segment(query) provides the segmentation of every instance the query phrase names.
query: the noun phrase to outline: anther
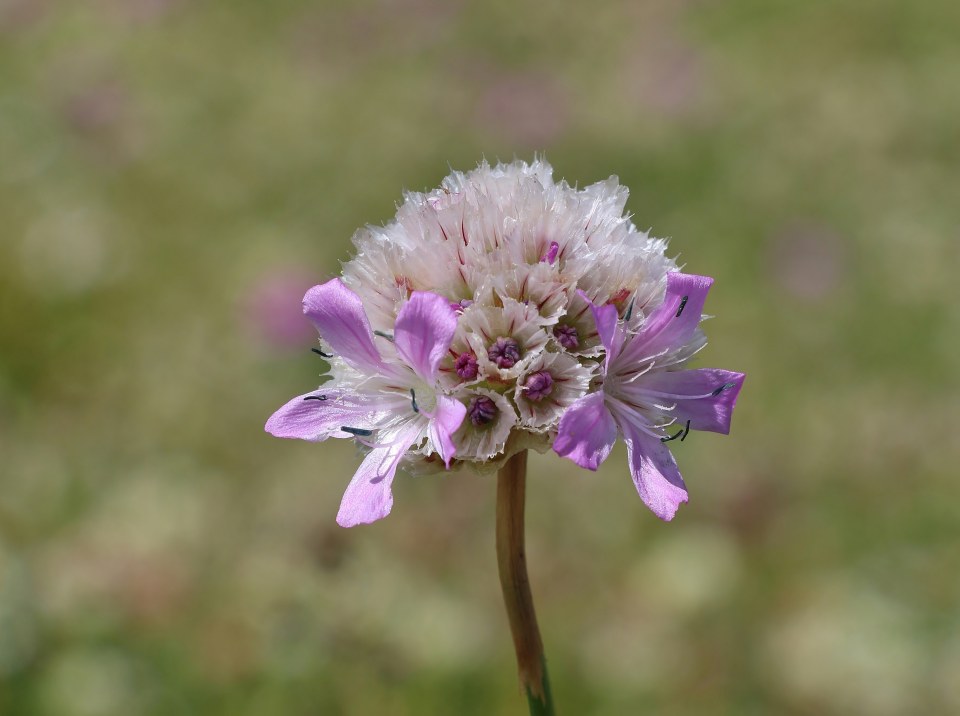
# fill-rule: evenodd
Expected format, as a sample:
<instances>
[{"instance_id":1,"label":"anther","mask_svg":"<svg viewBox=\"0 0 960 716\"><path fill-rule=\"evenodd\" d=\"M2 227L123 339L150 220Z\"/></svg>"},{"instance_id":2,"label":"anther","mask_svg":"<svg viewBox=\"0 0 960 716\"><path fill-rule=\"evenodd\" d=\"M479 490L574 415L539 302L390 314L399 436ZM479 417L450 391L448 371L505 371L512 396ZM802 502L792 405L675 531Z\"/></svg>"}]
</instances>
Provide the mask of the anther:
<instances>
[{"instance_id":1,"label":"anther","mask_svg":"<svg viewBox=\"0 0 960 716\"><path fill-rule=\"evenodd\" d=\"M386 339L392 342L394 341L394 337L392 334L382 331L378 330L374 330L373 333L375 335Z\"/></svg>"},{"instance_id":2,"label":"anther","mask_svg":"<svg viewBox=\"0 0 960 716\"><path fill-rule=\"evenodd\" d=\"M632 315L634 309L635 301L636 297L634 296L631 300L629 304L628 308L624 316L624 321L629 321Z\"/></svg>"},{"instance_id":3,"label":"anther","mask_svg":"<svg viewBox=\"0 0 960 716\"><path fill-rule=\"evenodd\" d=\"M415 413L419 413L420 411L416 399L415 390L411 387L410 392L411 396L412 408Z\"/></svg>"},{"instance_id":4,"label":"anther","mask_svg":"<svg viewBox=\"0 0 960 716\"><path fill-rule=\"evenodd\" d=\"M334 354L328 354L318 348L313 347L315 348L311 348L311 351L320 356L324 358L332 358Z\"/></svg>"},{"instance_id":5,"label":"anther","mask_svg":"<svg viewBox=\"0 0 960 716\"><path fill-rule=\"evenodd\" d=\"M341 426L341 431L345 432L361 437L367 437L372 435L374 431L366 429L356 428L345 426Z\"/></svg>"},{"instance_id":6,"label":"anther","mask_svg":"<svg viewBox=\"0 0 960 716\"><path fill-rule=\"evenodd\" d=\"M679 318L683 311L688 300L689 296L686 295L682 297L677 313L676 313L675 317Z\"/></svg>"},{"instance_id":7,"label":"anther","mask_svg":"<svg viewBox=\"0 0 960 716\"><path fill-rule=\"evenodd\" d=\"M683 433L683 434L680 439L682 443L683 440L684 441L690 429L691 420L687 420L686 423Z\"/></svg>"},{"instance_id":8,"label":"anther","mask_svg":"<svg viewBox=\"0 0 960 716\"><path fill-rule=\"evenodd\" d=\"M327 401L327 395L309 395L304 397L304 401L312 400L323 401Z\"/></svg>"},{"instance_id":9,"label":"anther","mask_svg":"<svg viewBox=\"0 0 960 716\"><path fill-rule=\"evenodd\" d=\"M671 441L682 437L685 433L684 429L680 429L677 433L671 436L659 439L664 443Z\"/></svg>"},{"instance_id":10,"label":"anther","mask_svg":"<svg viewBox=\"0 0 960 716\"><path fill-rule=\"evenodd\" d=\"M730 382L722 385L716 389L711 393L711 397L715 397L719 395L723 392L732 388L735 387L736 383Z\"/></svg>"}]
</instances>

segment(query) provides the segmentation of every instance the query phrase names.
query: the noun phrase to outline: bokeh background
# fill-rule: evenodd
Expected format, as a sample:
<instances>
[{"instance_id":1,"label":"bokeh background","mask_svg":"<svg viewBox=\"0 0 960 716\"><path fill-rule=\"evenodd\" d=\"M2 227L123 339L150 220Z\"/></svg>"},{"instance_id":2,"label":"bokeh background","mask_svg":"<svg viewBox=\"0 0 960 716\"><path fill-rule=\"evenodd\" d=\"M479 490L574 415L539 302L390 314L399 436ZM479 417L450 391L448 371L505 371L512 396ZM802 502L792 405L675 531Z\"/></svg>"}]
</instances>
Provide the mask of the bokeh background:
<instances>
[{"instance_id":1,"label":"bokeh background","mask_svg":"<svg viewBox=\"0 0 960 716\"><path fill-rule=\"evenodd\" d=\"M291 396L316 385L321 366L299 306L303 290L336 274L357 226L390 220L402 190L434 187L449 169L544 152L558 176L583 185L616 173L629 188L635 223L667 238L689 271L716 276L702 363L748 373L731 437L699 433L676 449L693 498L669 526L656 520L637 499L620 451L594 476L552 456L535 456L528 491L528 557L558 703L564 714L960 714L960 465L958 365L960 241L960 4L953 0L486 2L451 0L274 1L132 0L0 0L0 713L11 716L418 714L523 714L493 556L493 480L466 473L397 480L395 514L375 526L344 531L333 523L340 496L358 461L350 444L311 445L272 439L261 431L265 417Z\"/></svg>"}]
</instances>

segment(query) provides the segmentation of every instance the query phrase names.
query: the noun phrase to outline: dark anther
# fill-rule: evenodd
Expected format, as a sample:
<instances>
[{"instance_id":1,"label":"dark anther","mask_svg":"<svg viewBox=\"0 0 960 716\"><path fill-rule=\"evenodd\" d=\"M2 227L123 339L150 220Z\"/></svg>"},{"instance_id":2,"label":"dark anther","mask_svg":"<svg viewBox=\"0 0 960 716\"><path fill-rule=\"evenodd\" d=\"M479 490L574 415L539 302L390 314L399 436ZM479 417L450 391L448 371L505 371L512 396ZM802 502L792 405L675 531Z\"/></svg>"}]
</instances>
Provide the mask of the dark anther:
<instances>
[{"instance_id":1,"label":"dark anther","mask_svg":"<svg viewBox=\"0 0 960 716\"><path fill-rule=\"evenodd\" d=\"M344 432L350 433L356 436L365 437L370 436L374 433L372 430L357 428L346 426L341 426L341 430Z\"/></svg>"},{"instance_id":2,"label":"dark anther","mask_svg":"<svg viewBox=\"0 0 960 716\"><path fill-rule=\"evenodd\" d=\"M661 438L661 442L668 442L680 438L685 434L684 429L680 429L677 433L669 437Z\"/></svg>"},{"instance_id":3,"label":"dark anther","mask_svg":"<svg viewBox=\"0 0 960 716\"><path fill-rule=\"evenodd\" d=\"M392 334L382 331L378 330L374 330L373 333L375 335L386 339L390 341L394 341L394 337Z\"/></svg>"},{"instance_id":4,"label":"dark anther","mask_svg":"<svg viewBox=\"0 0 960 716\"><path fill-rule=\"evenodd\" d=\"M332 358L334 354L328 354L324 352L321 349L313 347L315 348L311 348L311 351L324 358Z\"/></svg>"},{"instance_id":5,"label":"dark anther","mask_svg":"<svg viewBox=\"0 0 960 716\"><path fill-rule=\"evenodd\" d=\"M711 396L714 397L719 395L723 392L732 388L735 387L736 384L732 382L726 383L715 389L711 394Z\"/></svg>"},{"instance_id":6,"label":"dark anther","mask_svg":"<svg viewBox=\"0 0 960 716\"><path fill-rule=\"evenodd\" d=\"M634 309L635 301L635 295L631 300L629 304L628 308L624 316L624 321L629 321L632 315Z\"/></svg>"},{"instance_id":7,"label":"dark anther","mask_svg":"<svg viewBox=\"0 0 960 716\"><path fill-rule=\"evenodd\" d=\"M416 413L420 412L416 399L415 391L412 387L410 390L413 411Z\"/></svg>"},{"instance_id":8,"label":"dark anther","mask_svg":"<svg viewBox=\"0 0 960 716\"><path fill-rule=\"evenodd\" d=\"M677 312L675 317L679 318L681 315L688 300L689 296L684 295L682 298Z\"/></svg>"},{"instance_id":9,"label":"dark anther","mask_svg":"<svg viewBox=\"0 0 960 716\"><path fill-rule=\"evenodd\" d=\"M304 401L313 400L324 401L328 400L326 395L309 395L304 397Z\"/></svg>"},{"instance_id":10,"label":"dark anther","mask_svg":"<svg viewBox=\"0 0 960 716\"><path fill-rule=\"evenodd\" d=\"M690 429L690 425L691 421L687 419L686 424L683 433L683 434L680 439L682 441L680 442L684 441Z\"/></svg>"}]
</instances>

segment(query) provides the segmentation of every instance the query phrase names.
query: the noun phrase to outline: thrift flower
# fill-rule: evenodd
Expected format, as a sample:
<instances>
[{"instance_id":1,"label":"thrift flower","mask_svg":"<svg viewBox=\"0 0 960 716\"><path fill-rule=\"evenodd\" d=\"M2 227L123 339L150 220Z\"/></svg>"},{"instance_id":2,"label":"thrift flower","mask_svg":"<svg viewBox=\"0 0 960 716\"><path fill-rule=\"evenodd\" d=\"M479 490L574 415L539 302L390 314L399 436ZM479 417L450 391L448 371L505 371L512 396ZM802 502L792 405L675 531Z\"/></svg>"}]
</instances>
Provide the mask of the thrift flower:
<instances>
[{"instance_id":1,"label":"thrift flower","mask_svg":"<svg viewBox=\"0 0 960 716\"><path fill-rule=\"evenodd\" d=\"M448 467L456 451L451 437L463 420L467 410L461 402L435 392L439 363L448 350L456 327L456 315L445 299L432 293L414 292L397 315L388 358L374 344L374 337L359 297L338 278L309 290L304 299L304 313L312 320L328 345L345 365L340 376L322 389L293 399L274 414L266 424L266 430L277 437L322 441L329 437L363 438L370 450L347 489L336 521L346 527L377 520L389 514L393 503L391 487L399 462L412 447L438 455Z\"/></svg>"},{"instance_id":2,"label":"thrift flower","mask_svg":"<svg viewBox=\"0 0 960 716\"><path fill-rule=\"evenodd\" d=\"M638 230L624 212L628 191L614 177L579 189L553 180L550 165L538 159L450 174L433 192L406 194L394 220L386 226L362 228L354 237L356 256L344 265L342 277L308 290L303 309L322 335L320 353L330 361L330 374L322 387L288 402L267 422L266 430L276 436L317 441L332 437L353 439L368 453L345 493L337 521L345 526L371 522L390 513L392 482L397 471L430 472L460 466L491 473L528 448L554 451L593 471L608 456L618 435L626 442L633 476L642 497L658 516L669 520L688 495L666 442L685 439L688 429L726 432L743 375L712 369L686 370L686 362L706 344L698 323L710 279L680 273L674 260L666 256L666 243Z\"/></svg>"},{"instance_id":3,"label":"thrift flower","mask_svg":"<svg viewBox=\"0 0 960 716\"><path fill-rule=\"evenodd\" d=\"M688 501L687 491L675 461L666 443L676 439L684 440L691 429L728 434L734 405L745 375L718 369L683 370L682 365L704 345L697 328L712 278L675 272L668 275L664 301L632 331L629 321L620 321L615 306L590 304L606 354L602 370L603 384L595 391L580 399L562 415L553 447L556 452L593 471L607 458L619 434L627 445L630 472L643 502L661 519L671 520L680 504ZM673 435L666 432L670 426L681 426Z\"/></svg>"},{"instance_id":4,"label":"thrift flower","mask_svg":"<svg viewBox=\"0 0 960 716\"><path fill-rule=\"evenodd\" d=\"M354 238L357 255L344 266L343 276L309 289L303 300L304 312L321 334L321 347L312 349L330 362L330 373L322 387L289 401L267 421L266 430L277 437L321 441L330 437L354 439L367 453L343 496L336 521L345 527L376 521L392 511L392 484L398 468L423 472L465 464L479 471L497 471L496 544L499 577L517 657L518 674L532 714L554 714L541 636L536 620L523 546L527 449L553 450L592 471L608 457L618 437L626 442L630 472L643 502L661 519L671 520L688 493L667 443L684 440L691 429L727 433L744 374L717 369L687 369L687 363L707 342L699 326L711 278L681 273L665 252L666 243L638 231L623 211L628 193L614 178L579 189L554 180L545 161L490 166L485 163L469 174L454 172L434 192L407 194L392 224L360 230Z\"/></svg>"}]
</instances>

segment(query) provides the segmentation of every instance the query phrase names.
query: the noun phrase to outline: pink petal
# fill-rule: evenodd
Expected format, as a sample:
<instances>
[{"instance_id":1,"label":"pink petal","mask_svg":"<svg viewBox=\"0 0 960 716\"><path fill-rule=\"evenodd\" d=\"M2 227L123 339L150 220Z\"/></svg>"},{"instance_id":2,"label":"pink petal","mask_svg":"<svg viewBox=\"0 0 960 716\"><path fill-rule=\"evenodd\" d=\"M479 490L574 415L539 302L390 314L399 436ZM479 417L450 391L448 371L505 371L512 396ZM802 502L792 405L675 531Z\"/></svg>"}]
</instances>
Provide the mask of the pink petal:
<instances>
[{"instance_id":1,"label":"pink petal","mask_svg":"<svg viewBox=\"0 0 960 716\"><path fill-rule=\"evenodd\" d=\"M375 373L384 368L380 354L373 342L373 336L367 316L359 296L347 287L341 279L337 278L309 289L303 299L304 314L312 321L321 335L334 351L353 367L363 372Z\"/></svg>"},{"instance_id":2,"label":"pink petal","mask_svg":"<svg viewBox=\"0 0 960 716\"><path fill-rule=\"evenodd\" d=\"M554 451L562 457L566 457L584 468L595 471L608 456L617 438L617 428L613 418L604 402L604 393L599 391L587 395L577 401L565 411L559 423L557 436L553 444Z\"/></svg>"},{"instance_id":3,"label":"pink petal","mask_svg":"<svg viewBox=\"0 0 960 716\"><path fill-rule=\"evenodd\" d=\"M704 304L710 287L714 281L710 277L672 272L667 275L667 287L663 303L652 312L643 323L639 332L625 349L621 359L627 362L638 362L645 358L683 346L691 340L701 319Z\"/></svg>"},{"instance_id":4,"label":"pink petal","mask_svg":"<svg viewBox=\"0 0 960 716\"><path fill-rule=\"evenodd\" d=\"M668 521L672 520L680 504L688 502L687 491L674 458L667 446L656 437L652 437L638 429L628 421L620 420L619 424L624 436L628 451L628 462L635 485L642 500L653 513L662 520Z\"/></svg>"},{"instance_id":5,"label":"pink petal","mask_svg":"<svg viewBox=\"0 0 960 716\"><path fill-rule=\"evenodd\" d=\"M689 420L691 429L728 434L734 406L743 383L744 374L718 369L698 369L694 370L664 371L652 373L633 384L624 387L624 393L643 395L648 401L651 397L666 402L676 402L673 413L681 424Z\"/></svg>"},{"instance_id":6,"label":"pink petal","mask_svg":"<svg viewBox=\"0 0 960 716\"><path fill-rule=\"evenodd\" d=\"M619 316L617 308L614 304L605 304L599 307L589 299L583 291L579 291L580 296L588 303L593 314L599 337L606 353L605 366L609 366L612 360L618 355L623 344L625 334L623 329L618 326Z\"/></svg>"},{"instance_id":7,"label":"pink petal","mask_svg":"<svg viewBox=\"0 0 960 716\"><path fill-rule=\"evenodd\" d=\"M436 408L433 413L429 415L430 421L428 428L428 436L444 461L445 465L449 470L450 462L457 452L451 436L458 430L466 415L466 406L456 399L446 396L438 395Z\"/></svg>"},{"instance_id":8,"label":"pink petal","mask_svg":"<svg viewBox=\"0 0 960 716\"><path fill-rule=\"evenodd\" d=\"M323 388L308 394L296 397L285 404L270 417L265 426L265 431L277 437L312 441L322 441L330 437L349 438L355 436L341 430L342 426L364 429L374 429L390 414L382 399L373 399L367 396L354 396L334 390L324 392Z\"/></svg>"},{"instance_id":9,"label":"pink petal","mask_svg":"<svg viewBox=\"0 0 960 716\"><path fill-rule=\"evenodd\" d=\"M440 362L447 355L457 327L457 314L451 307L449 300L430 292L414 292L400 311L395 324L394 337L397 350L400 356L412 367L419 377L432 384L436 379Z\"/></svg>"},{"instance_id":10,"label":"pink petal","mask_svg":"<svg viewBox=\"0 0 960 716\"><path fill-rule=\"evenodd\" d=\"M387 516L391 511L393 499L391 486L399 463L403 456L420 434L420 427L415 421L397 436L392 444L373 449L364 459L344 493L337 518L337 523L344 528L374 522Z\"/></svg>"}]
</instances>

